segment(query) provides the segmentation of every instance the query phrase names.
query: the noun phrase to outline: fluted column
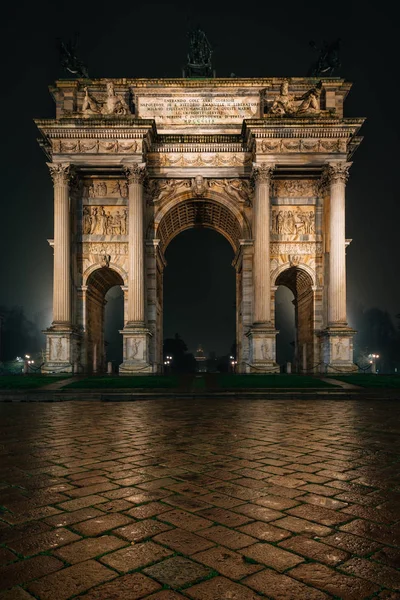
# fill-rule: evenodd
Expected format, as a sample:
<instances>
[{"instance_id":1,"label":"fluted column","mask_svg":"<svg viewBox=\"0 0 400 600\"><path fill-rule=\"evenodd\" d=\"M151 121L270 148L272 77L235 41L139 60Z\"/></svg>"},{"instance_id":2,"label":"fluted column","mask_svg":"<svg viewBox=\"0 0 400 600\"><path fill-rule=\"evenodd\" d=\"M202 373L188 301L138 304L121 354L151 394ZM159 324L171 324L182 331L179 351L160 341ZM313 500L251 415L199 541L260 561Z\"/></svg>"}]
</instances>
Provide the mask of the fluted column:
<instances>
[{"instance_id":1,"label":"fluted column","mask_svg":"<svg viewBox=\"0 0 400 600\"><path fill-rule=\"evenodd\" d=\"M71 286L70 277L71 255L70 209L69 190L70 183L72 176L72 170L70 164L54 163L48 163L49 170L54 184L54 267L53 300L53 326L71 326Z\"/></svg>"},{"instance_id":2,"label":"fluted column","mask_svg":"<svg viewBox=\"0 0 400 600\"><path fill-rule=\"evenodd\" d=\"M139 326L143 327L145 323L145 279L144 256L144 211L143 184L145 176L145 164L136 164L125 168L129 186L129 282L127 316L127 328L134 326Z\"/></svg>"},{"instance_id":3,"label":"fluted column","mask_svg":"<svg viewBox=\"0 0 400 600\"><path fill-rule=\"evenodd\" d=\"M262 326L271 325L271 296L270 273L270 183L272 174L275 166L271 164L255 164L253 168L253 174L255 181L255 194L253 206L254 254L254 326Z\"/></svg>"},{"instance_id":4,"label":"fluted column","mask_svg":"<svg viewBox=\"0 0 400 600\"><path fill-rule=\"evenodd\" d=\"M330 273L329 280L328 309L328 326L342 326L347 324L346 295L346 248L345 225L345 192L351 163L342 162L338 163L333 163L327 166L325 173L330 190L330 216L329 225L330 243L329 266Z\"/></svg>"}]
</instances>

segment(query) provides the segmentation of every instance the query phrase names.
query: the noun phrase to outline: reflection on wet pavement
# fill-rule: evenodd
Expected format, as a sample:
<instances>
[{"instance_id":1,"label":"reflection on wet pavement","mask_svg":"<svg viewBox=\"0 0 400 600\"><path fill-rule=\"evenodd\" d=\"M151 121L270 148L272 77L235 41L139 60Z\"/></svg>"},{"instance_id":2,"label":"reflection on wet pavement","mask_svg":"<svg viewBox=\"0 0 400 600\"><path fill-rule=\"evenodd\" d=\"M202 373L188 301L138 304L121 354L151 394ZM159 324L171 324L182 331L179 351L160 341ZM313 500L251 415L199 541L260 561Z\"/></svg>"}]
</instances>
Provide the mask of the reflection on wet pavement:
<instances>
[{"instance_id":1,"label":"reflection on wet pavement","mask_svg":"<svg viewBox=\"0 0 400 600\"><path fill-rule=\"evenodd\" d=\"M77 597L89 600L181 599L210 600L270 598L286 600L400 598L400 436L399 407L396 401L324 401L193 399L118 403L74 402L57 404L0 403L0 600L64 600Z\"/></svg>"}]
</instances>

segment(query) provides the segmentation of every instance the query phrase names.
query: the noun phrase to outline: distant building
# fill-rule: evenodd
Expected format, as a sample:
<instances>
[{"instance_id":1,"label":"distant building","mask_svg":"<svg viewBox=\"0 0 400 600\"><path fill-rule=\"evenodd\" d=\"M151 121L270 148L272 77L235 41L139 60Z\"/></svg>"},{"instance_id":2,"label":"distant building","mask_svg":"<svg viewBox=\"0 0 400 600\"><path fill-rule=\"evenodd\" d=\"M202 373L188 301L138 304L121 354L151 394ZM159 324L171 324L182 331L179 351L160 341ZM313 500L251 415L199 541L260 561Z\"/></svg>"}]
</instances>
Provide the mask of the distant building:
<instances>
[{"instance_id":1,"label":"distant building","mask_svg":"<svg viewBox=\"0 0 400 600\"><path fill-rule=\"evenodd\" d=\"M203 373L207 372L207 359L201 345L200 345L196 352L195 359L197 363L197 370L199 373Z\"/></svg>"}]
</instances>

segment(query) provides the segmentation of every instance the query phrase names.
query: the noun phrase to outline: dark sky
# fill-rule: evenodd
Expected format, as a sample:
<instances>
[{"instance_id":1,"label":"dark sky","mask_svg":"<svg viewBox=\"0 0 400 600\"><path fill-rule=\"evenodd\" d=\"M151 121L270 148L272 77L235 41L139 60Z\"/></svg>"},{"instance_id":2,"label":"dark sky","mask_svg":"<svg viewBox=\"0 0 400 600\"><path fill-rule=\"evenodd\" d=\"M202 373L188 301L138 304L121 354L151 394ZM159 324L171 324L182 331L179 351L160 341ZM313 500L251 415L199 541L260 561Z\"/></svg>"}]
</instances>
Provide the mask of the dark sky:
<instances>
[{"instance_id":1,"label":"dark sky","mask_svg":"<svg viewBox=\"0 0 400 600\"><path fill-rule=\"evenodd\" d=\"M36 2L9 3L2 15L2 205L0 221L0 305L22 305L42 329L51 322L52 252L46 240L53 237L52 186L43 155L36 142L38 135L33 121L34 117L54 117L54 106L47 86L63 75L59 67L55 38L69 39L75 30L80 32L81 55L92 77L180 77L187 49L186 31L198 23L207 33L214 50L214 64L218 76L226 76L233 72L238 76L304 76L315 57L308 40L342 39L342 68L339 75L355 83L345 105L345 116L364 116L368 119L362 131L366 139L355 155L347 196L347 236L354 240L348 251L349 318L357 303L386 309L393 315L400 312L399 243L400 204L398 191L399 171L398 162L399 130L397 113L400 102L396 79L398 71L398 27L387 2L368 4L364 2L298 2L206 4L190 9L187 4L153 3L81 3L40 1ZM191 339L190 346L202 342L207 350L223 351L214 331L205 326L223 320L232 307L230 303L211 319L212 305L207 298L232 285L232 270L225 240L214 241L215 235L208 235L204 252L213 275L209 277L209 287L204 287L202 276L191 278L191 289L187 285L186 296L193 327L204 325L205 339L195 342L196 330L189 325L181 334ZM184 275L201 262L195 235L190 233L173 242L181 247L177 253L171 243L170 252L180 259L170 261L168 279L176 282L179 268ZM180 325L169 308L166 313L166 331L169 335ZM228 353L232 337L228 331L222 345ZM171 305L171 295L180 291L172 287L166 304Z\"/></svg>"}]
</instances>

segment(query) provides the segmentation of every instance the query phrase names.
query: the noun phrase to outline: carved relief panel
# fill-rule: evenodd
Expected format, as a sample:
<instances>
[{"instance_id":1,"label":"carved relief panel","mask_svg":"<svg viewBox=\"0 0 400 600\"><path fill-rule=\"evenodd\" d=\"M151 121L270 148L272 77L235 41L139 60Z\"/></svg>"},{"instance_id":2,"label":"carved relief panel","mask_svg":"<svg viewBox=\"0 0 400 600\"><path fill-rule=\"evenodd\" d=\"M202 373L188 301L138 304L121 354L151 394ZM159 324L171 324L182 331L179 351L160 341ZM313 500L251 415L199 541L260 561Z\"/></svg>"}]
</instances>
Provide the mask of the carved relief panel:
<instances>
[{"instance_id":1,"label":"carved relief panel","mask_svg":"<svg viewBox=\"0 0 400 600\"><path fill-rule=\"evenodd\" d=\"M97 180L86 181L84 187L84 198L121 198L125 199L128 198L129 192L127 180Z\"/></svg>"},{"instance_id":2,"label":"carved relief panel","mask_svg":"<svg viewBox=\"0 0 400 600\"><path fill-rule=\"evenodd\" d=\"M316 231L315 222L316 217L314 206L275 206L272 210L271 226L272 236L279 236L282 240L293 241L299 241L305 238L302 236L308 236L307 239L311 239L315 238Z\"/></svg>"},{"instance_id":3,"label":"carved relief panel","mask_svg":"<svg viewBox=\"0 0 400 600\"><path fill-rule=\"evenodd\" d=\"M128 208L117 206L83 206L82 229L83 235L101 235L103 236L128 235Z\"/></svg>"}]
</instances>

